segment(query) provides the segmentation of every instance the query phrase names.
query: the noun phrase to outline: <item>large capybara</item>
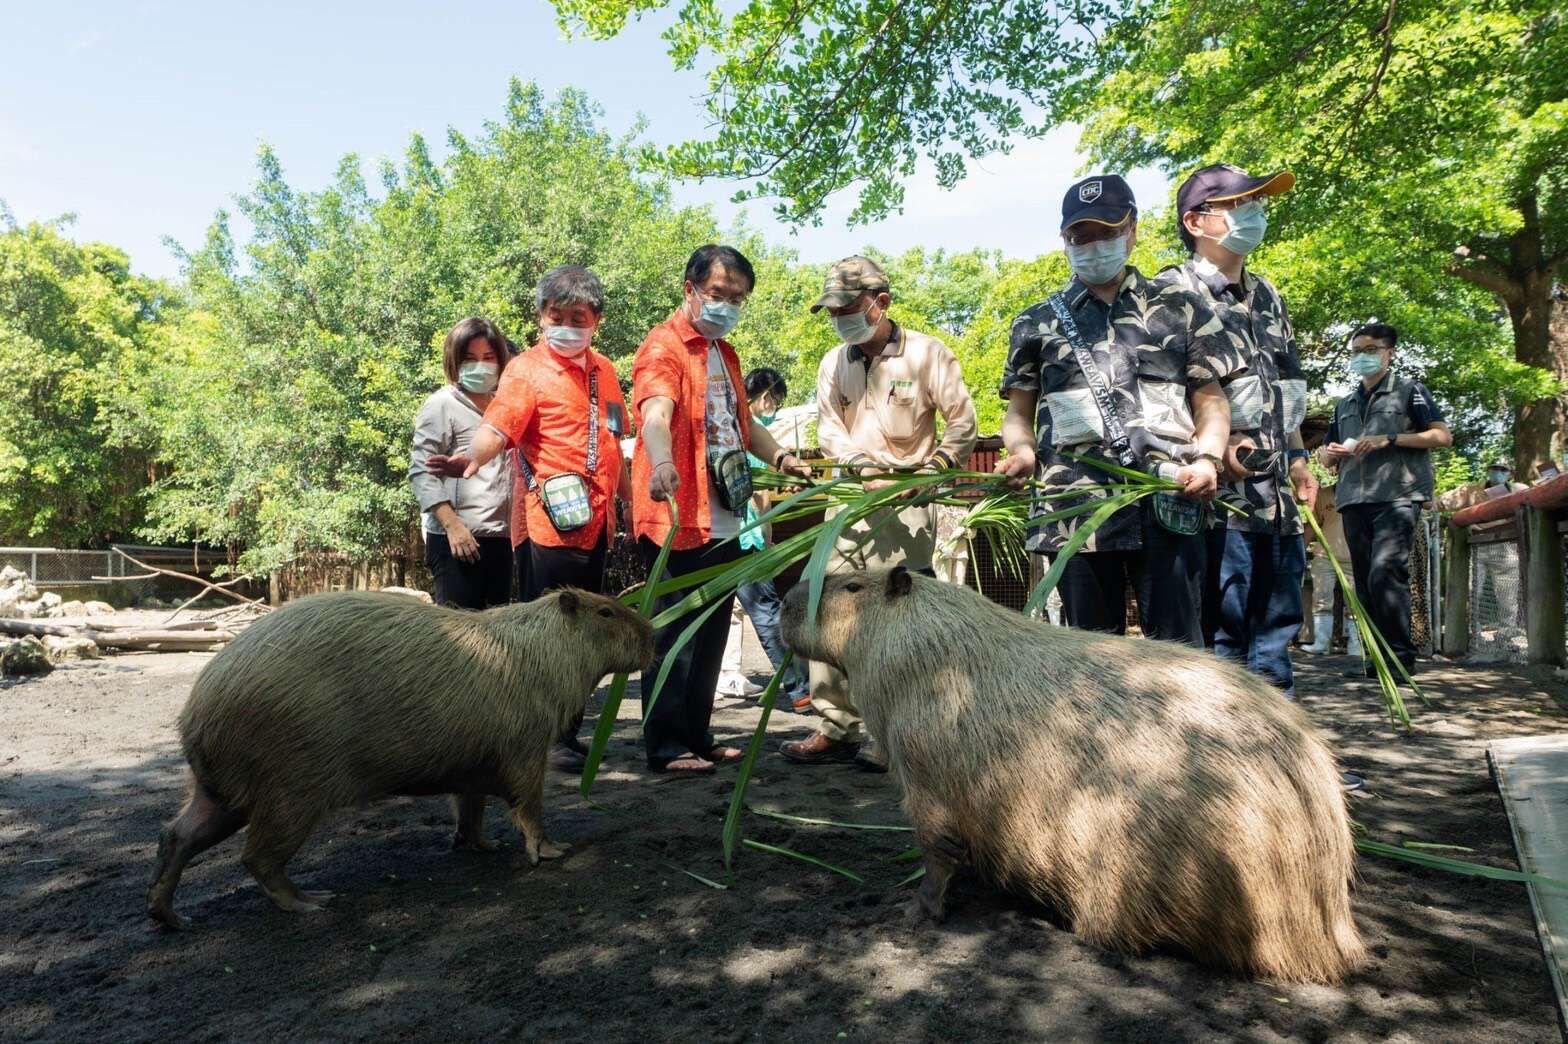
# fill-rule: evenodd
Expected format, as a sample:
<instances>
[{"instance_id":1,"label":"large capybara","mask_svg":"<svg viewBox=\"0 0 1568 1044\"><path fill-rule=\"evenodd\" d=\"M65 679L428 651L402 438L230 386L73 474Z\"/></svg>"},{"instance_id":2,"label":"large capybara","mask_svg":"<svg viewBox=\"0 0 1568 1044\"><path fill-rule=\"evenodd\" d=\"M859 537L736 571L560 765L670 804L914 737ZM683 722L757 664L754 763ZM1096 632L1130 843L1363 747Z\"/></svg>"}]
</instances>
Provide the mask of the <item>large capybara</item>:
<instances>
[{"instance_id":1,"label":"large capybara","mask_svg":"<svg viewBox=\"0 0 1568 1044\"><path fill-rule=\"evenodd\" d=\"M190 796L178 817L163 830L147 907L150 916L174 928L182 925L171 904L182 870L193 856L248 826L242 861L276 905L291 911L316 910L329 894L300 891L285 874L285 864L329 811L391 795L452 794L458 824L454 844L490 849L481 832L486 795L506 799L531 864L564 851L546 839L541 819L547 751L605 674L644 669L654 657L651 630L645 619L610 598L568 588L529 603L472 612L429 605L402 595L364 592L322 594L293 601L247 628L202 670L179 718L179 732L192 777Z\"/></svg>"},{"instance_id":2,"label":"large capybara","mask_svg":"<svg viewBox=\"0 0 1568 1044\"><path fill-rule=\"evenodd\" d=\"M828 576L815 631L805 626L806 584L796 585L783 605L783 636L797 654L828 663L847 674L870 732L882 740L924 853L925 874L915 908L940 919L950 879L963 862L994 884L1054 907L1087 941L1135 954L1164 943L1246 976L1285 981L1338 982L1365 951L1350 913L1353 838L1335 761L1298 708L1263 681L1214 655L1180 645L1056 627L999 606L967 588L897 570Z\"/></svg>"}]
</instances>

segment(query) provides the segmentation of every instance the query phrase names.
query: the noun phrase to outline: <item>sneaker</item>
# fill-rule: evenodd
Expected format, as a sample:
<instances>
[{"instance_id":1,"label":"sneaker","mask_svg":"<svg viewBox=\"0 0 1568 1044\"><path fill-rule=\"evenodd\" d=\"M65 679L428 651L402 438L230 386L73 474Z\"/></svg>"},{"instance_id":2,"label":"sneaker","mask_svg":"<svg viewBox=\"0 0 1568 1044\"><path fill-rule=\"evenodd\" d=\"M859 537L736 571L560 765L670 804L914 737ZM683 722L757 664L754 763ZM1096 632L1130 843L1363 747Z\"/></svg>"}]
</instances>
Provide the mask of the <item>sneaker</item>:
<instances>
[{"instance_id":1,"label":"sneaker","mask_svg":"<svg viewBox=\"0 0 1568 1044\"><path fill-rule=\"evenodd\" d=\"M852 763L861 747L859 742L831 740L819 732L805 740L782 743L779 749L781 754L790 761L803 764Z\"/></svg>"},{"instance_id":2,"label":"sneaker","mask_svg":"<svg viewBox=\"0 0 1568 1044\"><path fill-rule=\"evenodd\" d=\"M1342 771L1341 774L1341 782L1343 790L1347 792L1358 790L1364 788L1364 781L1362 777L1351 773Z\"/></svg>"},{"instance_id":3,"label":"sneaker","mask_svg":"<svg viewBox=\"0 0 1568 1044\"><path fill-rule=\"evenodd\" d=\"M731 696L750 696L762 691L762 687L752 682L743 675L737 672L725 672L720 678L715 689L718 693Z\"/></svg>"}]
</instances>

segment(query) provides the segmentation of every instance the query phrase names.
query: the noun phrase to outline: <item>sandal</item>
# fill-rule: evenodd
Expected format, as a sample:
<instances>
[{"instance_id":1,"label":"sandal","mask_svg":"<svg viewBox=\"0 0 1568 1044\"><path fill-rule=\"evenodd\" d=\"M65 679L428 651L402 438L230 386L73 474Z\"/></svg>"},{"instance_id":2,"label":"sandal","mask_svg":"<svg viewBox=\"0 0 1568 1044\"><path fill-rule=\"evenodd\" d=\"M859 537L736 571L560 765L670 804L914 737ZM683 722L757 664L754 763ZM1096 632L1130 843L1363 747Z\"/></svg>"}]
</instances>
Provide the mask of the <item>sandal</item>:
<instances>
[{"instance_id":1,"label":"sandal","mask_svg":"<svg viewBox=\"0 0 1568 1044\"><path fill-rule=\"evenodd\" d=\"M716 773L716 765L712 761L692 755L688 755L670 760L662 764L650 764L650 770L657 773L684 775L710 775Z\"/></svg>"},{"instance_id":2,"label":"sandal","mask_svg":"<svg viewBox=\"0 0 1568 1044\"><path fill-rule=\"evenodd\" d=\"M706 754L706 759L717 764L737 762L744 758L745 752L739 748L717 745Z\"/></svg>"}]
</instances>

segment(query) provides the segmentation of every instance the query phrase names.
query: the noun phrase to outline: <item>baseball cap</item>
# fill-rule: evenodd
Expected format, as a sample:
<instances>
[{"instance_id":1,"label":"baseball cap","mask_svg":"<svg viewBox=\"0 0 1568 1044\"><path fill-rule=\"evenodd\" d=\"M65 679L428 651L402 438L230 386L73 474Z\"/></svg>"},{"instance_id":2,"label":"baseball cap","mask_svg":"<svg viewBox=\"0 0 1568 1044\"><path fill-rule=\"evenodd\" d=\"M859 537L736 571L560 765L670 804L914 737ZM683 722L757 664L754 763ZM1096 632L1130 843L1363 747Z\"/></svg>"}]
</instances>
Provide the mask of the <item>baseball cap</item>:
<instances>
[{"instance_id":1,"label":"baseball cap","mask_svg":"<svg viewBox=\"0 0 1568 1044\"><path fill-rule=\"evenodd\" d=\"M1287 170L1263 177L1253 177L1241 168L1230 164L1215 164L1201 168L1188 177L1179 188L1177 196L1178 217L1205 203L1224 201L1256 193L1268 196L1280 195L1291 190L1296 182L1295 174Z\"/></svg>"},{"instance_id":2,"label":"baseball cap","mask_svg":"<svg viewBox=\"0 0 1568 1044\"><path fill-rule=\"evenodd\" d=\"M835 262L824 281L823 293L809 310L814 313L825 307L838 308L851 304L865 291L890 291L888 278L881 268L869 258L857 254Z\"/></svg>"},{"instance_id":3,"label":"baseball cap","mask_svg":"<svg viewBox=\"0 0 1568 1044\"><path fill-rule=\"evenodd\" d=\"M1131 214L1136 214L1136 205L1132 189L1120 175L1102 174L1085 178L1070 186L1063 198L1061 231L1080 221L1090 221L1109 226L1119 225Z\"/></svg>"}]
</instances>

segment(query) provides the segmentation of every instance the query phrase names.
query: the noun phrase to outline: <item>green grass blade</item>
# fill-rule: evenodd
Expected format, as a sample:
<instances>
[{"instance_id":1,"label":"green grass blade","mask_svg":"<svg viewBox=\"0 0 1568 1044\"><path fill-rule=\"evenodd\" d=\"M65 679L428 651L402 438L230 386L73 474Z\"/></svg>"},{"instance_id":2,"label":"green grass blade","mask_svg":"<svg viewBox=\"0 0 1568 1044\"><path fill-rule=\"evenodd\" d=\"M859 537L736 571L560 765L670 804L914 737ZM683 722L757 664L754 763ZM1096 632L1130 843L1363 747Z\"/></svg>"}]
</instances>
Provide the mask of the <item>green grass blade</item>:
<instances>
[{"instance_id":1,"label":"green grass blade","mask_svg":"<svg viewBox=\"0 0 1568 1044\"><path fill-rule=\"evenodd\" d=\"M1071 557L1079 551L1088 539L1102 524L1119 511L1156 490L1150 488L1121 494L1105 499L1088 519L1077 528L1064 546L1054 557L1051 567L1030 595L1023 612L1025 617L1032 617L1037 613L1061 578Z\"/></svg>"},{"instance_id":2,"label":"green grass blade","mask_svg":"<svg viewBox=\"0 0 1568 1044\"><path fill-rule=\"evenodd\" d=\"M1437 843L1428 843L1413 841L1405 841L1401 843L1401 848L1420 850L1446 850L1466 852L1474 852L1473 848L1465 846Z\"/></svg>"},{"instance_id":3,"label":"green grass blade","mask_svg":"<svg viewBox=\"0 0 1568 1044\"><path fill-rule=\"evenodd\" d=\"M729 886L706 877L689 870L669 864L672 869L676 869L681 873L686 875L711 888L718 890L728 890Z\"/></svg>"},{"instance_id":4,"label":"green grass blade","mask_svg":"<svg viewBox=\"0 0 1568 1044\"><path fill-rule=\"evenodd\" d=\"M641 725L645 728L659 696L680 652L707 620L720 608L724 606L724 601L715 601L700 613L682 630L675 642L663 657L652 690L643 694L644 712Z\"/></svg>"},{"instance_id":5,"label":"green grass blade","mask_svg":"<svg viewBox=\"0 0 1568 1044\"><path fill-rule=\"evenodd\" d=\"M1568 882L1525 872L1508 870L1501 868L1429 854L1411 849L1365 839L1357 839L1354 843L1358 851L1466 876L1474 876L1505 881L1525 883L1568 890Z\"/></svg>"},{"instance_id":6,"label":"green grass blade","mask_svg":"<svg viewBox=\"0 0 1568 1044\"><path fill-rule=\"evenodd\" d=\"M742 840L742 844L751 848L796 859L834 872L862 884L866 881L862 876L852 871L817 858L785 847L770 845L747 838Z\"/></svg>"},{"instance_id":7,"label":"green grass blade","mask_svg":"<svg viewBox=\"0 0 1568 1044\"><path fill-rule=\"evenodd\" d=\"M721 833L721 844L726 871L732 873L733 851L739 834L740 814L753 769L763 745L767 727L783 679L793 660L793 653L787 650L785 655L759 700L761 712L759 721L749 742L737 775Z\"/></svg>"},{"instance_id":8,"label":"green grass blade","mask_svg":"<svg viewBox=\"0 0 1568 1044\"><path fill-rule=\"evenodd\" d=\"M918 880L924 876L926 872L925 868L922 866L898 882L894 887L900 888L910 884Z\"/></svg>"},{"instance_id":9,"label":"green grass blade","mask_svg":"<svg viewBox=\"0 0 1568 1044\"><path fill-rule=\"evenodd\" d=\"M889 862L905 862L918 860L922 857L923 853L922 849L917 845L906 849L888 859Z\"/></svg>"},{"instance_id":10,"label":"green grass blade","mask_svg":"<svg viewBox=\"0 0 1568 1044\"><path fill-rule=\"evenodd\" d=\"M857 830L911 832L915 829L911 826L901 825L873 824L854 823L799 816L758 808L750 808L749 811L757 815L783 821L806 825L831 827Z\"/></svg>"}]
</instances>

